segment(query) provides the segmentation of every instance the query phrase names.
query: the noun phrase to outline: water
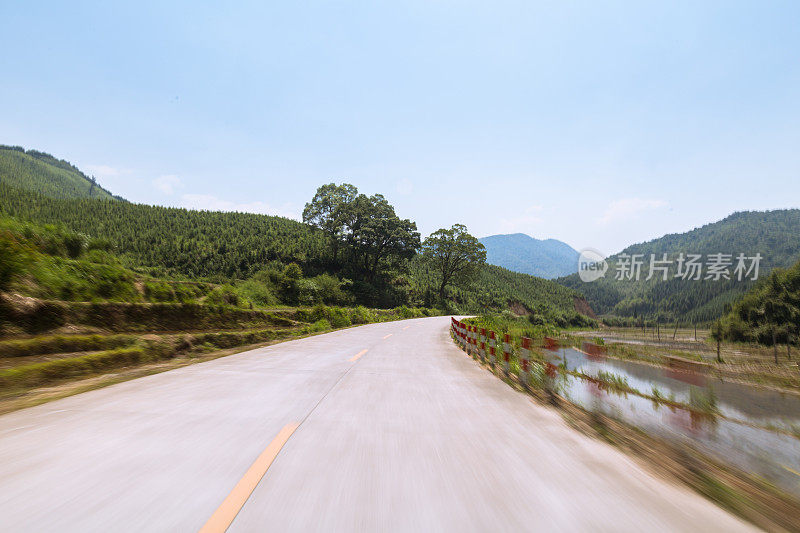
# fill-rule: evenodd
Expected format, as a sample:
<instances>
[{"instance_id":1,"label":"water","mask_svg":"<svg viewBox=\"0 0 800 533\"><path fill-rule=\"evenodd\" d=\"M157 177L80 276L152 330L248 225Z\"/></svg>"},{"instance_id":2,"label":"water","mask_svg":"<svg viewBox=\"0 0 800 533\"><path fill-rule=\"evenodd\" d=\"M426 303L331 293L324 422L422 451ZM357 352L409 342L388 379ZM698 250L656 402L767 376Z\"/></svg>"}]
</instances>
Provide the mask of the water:
<instances>
[{"instance_id":1,"label":"water","mask_svg":"<svg viewBox=\"0 0 800 533\"><path fill-rule=\"evenodd\" d=\"M724 382L715 378L706 378L707 386L714 390L717 400L717 407L724 417L701 416L686 409L670 407L633 394L623 395L603 391L588 380L567 376L562 383L564 395L571 401L589 410L597 410L638 427L651 434L676 442L692 445L713 458L748 472L756 474L794 494L800 495L800 439L771 429L776 428L787 430L800 427L800 396L776 391L764 390L741 384ZM596 359L570 348L548 353L552 362L558 364L565 360L568 369L594 376L601 370L626 378L632 388L649 395L655 385L664 396L674 395L675 401L688 404L692 385L661 368L639 363L608 358Z\"/></svg>"}]
</instances>

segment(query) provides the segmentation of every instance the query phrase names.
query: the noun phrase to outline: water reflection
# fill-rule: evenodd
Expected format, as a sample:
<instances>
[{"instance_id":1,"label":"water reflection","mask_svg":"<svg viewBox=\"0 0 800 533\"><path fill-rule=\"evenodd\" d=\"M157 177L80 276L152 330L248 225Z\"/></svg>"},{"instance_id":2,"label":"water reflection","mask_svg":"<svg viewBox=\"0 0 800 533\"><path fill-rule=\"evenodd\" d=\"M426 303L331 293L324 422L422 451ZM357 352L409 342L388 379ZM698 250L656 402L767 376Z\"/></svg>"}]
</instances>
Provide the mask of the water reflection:
<instances>
[{"instance_id":1,"label":"water reflection","mask_svg":"<svg viewBox=\"0 0 800 533\"><path fill-rule=\"evenodd\" d=\"M567 376L559 380L562 392L571 401L583 407L626 421L656 436L695 446L713 458L758 475L800 496L800 477L794 472L800 472L800 438L766 429L771 426L785 428L800 427L800 397L723 381L713 378L705 378L706 387L699 386L695 378L665 372L663 368L632 362L586 355L574 349L567 348L549 352L551 362L596 378L602 372L610 372L626 380L631 387L648 395L656 388L663 396L693 407L669 405L633 394L626 394L600 380ZM703 412L714 410L714 405L722 417Z\"/></svg>"}]
</instances>

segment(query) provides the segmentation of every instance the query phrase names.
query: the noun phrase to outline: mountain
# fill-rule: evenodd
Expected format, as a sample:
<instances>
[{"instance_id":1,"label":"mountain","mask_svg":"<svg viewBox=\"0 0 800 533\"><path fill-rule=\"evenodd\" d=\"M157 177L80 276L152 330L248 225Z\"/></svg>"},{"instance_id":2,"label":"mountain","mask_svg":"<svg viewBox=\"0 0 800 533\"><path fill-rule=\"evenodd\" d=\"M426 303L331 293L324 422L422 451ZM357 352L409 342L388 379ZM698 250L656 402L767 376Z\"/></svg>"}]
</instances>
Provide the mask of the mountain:
<instances>
[{"instance_id":1,"label":"mountain","mask_svg":"<svg viewBox=\"0 0 800 533\"><path fill-rule=\"evenodd\" d=\"M5 147L0 150L0 214L22 221L63 226L68 230L108 242L125 267L147 270L152 275L194 280L209 280L222 283L257 279L290 263L297 263L307 277L330 274L340 279L357 303L385 306L405 304L430 306L437 305L430 287L434 276L417 260L412 261L407 274L397 273L382 290L354 279L332 255L327 236L312 226L282 217L245 213L199 211L124 202L97 186L89 197L90 180L72 165L36 151ZM481 269L478 281L473 286L452 291L450 299L455 309L472 314L487 309L499 311L513 307L520 312L533 313L558 322L578 325L587 313L581 294L550 281L488 265Z\"/></svg>"},{"instance_id":2,"label":"mountain","mask_svg":"<svg viewBox=\"0 0 800 533\"><path fill-rule=\"evenodd\" d=\"M550 279L568 275L576 272L579 253L571 247L565 243L554 239L540 240L521 233L489 236L479 239L487 251L487 262L513 271Z\"/></svg>"},{"instance_id":3,"label":"mountain","mask_svg":"<svg viewBox=\"0 0 800 533\"><path fill-rule=\"evenodd\" d=\"M681 234L672 234L644 243L633 245L607 259L608 269L604 277L591 283L584 282L575 274L556 280L566 286L581 291L598 314L627 317L642 316L667 320L706 322L718 318L756 282L746 276L740 282L732 274L736 265L736 257L741 253L751 258L760 253L762 257L759 265L760 277L777 267L785 268L794 264L800 257L800 209L737 212L721 220ZM680 253L702 255L703 272L699 281L677 278L677 259ZM622 255L643 254L642 276L639 281L616 279ZM730 279L706 279L711 254L731 254L732 265L728 267ZM668 279L663 282L660 271L648 281L651 254L655 254L657 260L661 260L665 252L669 263Z\"/></svg>"},{"instance_id":4,"label":"mountain","mask_svg":"<svg viewBox=\"0 0 800 533\"><path fill-rule=\"evenodd\" d=\"M74 166L66 161L57 159L49 154L33 150L26 150L21 147L0 145L0 180L18 187L33 191L49 197L58 198L89 198L122 199L114 196Z\"/></svg>"}]
</instances>

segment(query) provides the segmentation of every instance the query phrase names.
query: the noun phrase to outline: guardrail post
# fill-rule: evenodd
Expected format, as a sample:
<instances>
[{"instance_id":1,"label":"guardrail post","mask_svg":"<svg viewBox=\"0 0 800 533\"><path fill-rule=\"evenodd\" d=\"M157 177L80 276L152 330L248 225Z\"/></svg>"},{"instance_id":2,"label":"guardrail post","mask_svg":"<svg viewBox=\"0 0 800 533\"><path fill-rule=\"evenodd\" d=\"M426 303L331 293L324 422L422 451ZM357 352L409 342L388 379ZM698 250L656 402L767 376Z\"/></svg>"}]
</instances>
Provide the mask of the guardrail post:
<instances>
[{"instance_id":1,"label":"guardrail post","mask_svg":"<svg viewBox=\"0 0 800 533\"><path fill-rule=\"evenodd\" d=\"M530 377L530 357L531 339L523 336L521 340L522 342L520 352L520 364L519 377L521 383L525 389L529 389Z\"/></svg>"},{"instance_id":2,"label":"guardrail post","mask_svg":"<svg viewBox=\"0 0 800 533\"><path fill-rule=\"evenodd\" d=\"M480 346L479 353L482 364L486 362L486 328L480 328Z\"/></svg>"},{"instance_id":3,"label":"guardrail post","mask_svg":"<svg viewBox=\"0 0 800 533\"><path fill-rule=\"evenodd\" d=\"M496 363L496 335L493 330L489 330L488 335L489 357L490 365L494 370Z\"/></svg>"},{"instance_id":4,"label":"guardrail post","mask_svg":"<svg viewBox=\"0 0 800 533\"><path fill-rule=\"evenodd\" d=\"M477 352L475 338L476 334L475 330L475 326L469 326L469 330L470 354L473 358L477 358Z\"/></svg>"},{"instance_id":5,"label":"guardrail post","mask_svg":"<svg viewBox=\"0 0 800 533\"><path fill-rule=\"evenodd\" d=\"M506 333L503 338L503 350L504 368L504 372L507 378L509 376L510 370L511 343L510 334Z\"/></svg>"}]
</instances>

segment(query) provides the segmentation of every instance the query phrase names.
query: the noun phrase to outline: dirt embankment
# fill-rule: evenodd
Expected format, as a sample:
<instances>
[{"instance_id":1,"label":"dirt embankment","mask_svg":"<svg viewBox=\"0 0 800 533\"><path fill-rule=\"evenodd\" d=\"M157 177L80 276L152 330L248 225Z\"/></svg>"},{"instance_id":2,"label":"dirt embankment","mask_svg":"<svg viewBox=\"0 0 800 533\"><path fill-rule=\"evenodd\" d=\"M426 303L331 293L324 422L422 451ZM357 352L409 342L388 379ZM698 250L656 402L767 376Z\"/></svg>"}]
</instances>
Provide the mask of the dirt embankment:
<instances>
[{"instance_id":1,"label":"dirt embankment","mask_svg":"<svg viewBox=\"0 0 800 533\"><path fill-rule=\"evenodd\" d=\"M574 304L575 310L579 313L589 317L593 319L598 319L595 313L589 304L584 298L574 297Z\"/></svg>"}]
</instances>

